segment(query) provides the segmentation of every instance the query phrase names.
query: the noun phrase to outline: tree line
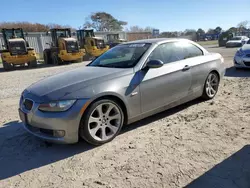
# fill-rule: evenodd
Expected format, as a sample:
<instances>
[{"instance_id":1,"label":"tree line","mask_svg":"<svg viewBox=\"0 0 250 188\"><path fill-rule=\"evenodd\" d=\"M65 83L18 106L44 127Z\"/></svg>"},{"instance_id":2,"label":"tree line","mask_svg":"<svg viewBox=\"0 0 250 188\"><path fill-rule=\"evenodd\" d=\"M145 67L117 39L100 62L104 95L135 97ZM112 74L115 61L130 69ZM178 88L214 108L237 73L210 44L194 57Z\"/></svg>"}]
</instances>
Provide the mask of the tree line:
<instances>
[{"instance_id":1,"label":"tree line","mask_svg":"<svg viewBox=\"0 0 250 188\"><path fill-rule=\"evenodd\" d=\"M91 27L97 31L116 31L139 32L151 32L154 28L150 26L144 28L137 25L126 28L125 27L128 23L125 21L119 20L114 17L110 14L106 12L95 12L88 16L83 24L77 28L73 28L68 25L62 25L50 23L50 24L33 23L27 22L4 22L0 23L0 28L15 28L20 27L26 32L45 32L52 28L70 28L73 30ZM205 34L217 34L224 30L219 26L213 29L209 29L206 31L201 28L197 30L193 29L187 29L184 31L169 31L161 32L161 37L171 37L184 36L197 35L201 36ZM233 32L239 32L249 28L248 25L249 21L242 21L235 27L231 27L226 31Z\"/></svg>"},{"instance_id":2,"label":"tree line","mask_svg":"<svg viewBox=\"0 0 250 188\"><path fill-rule=\"evenodd\" d=\"M22 29L26 32L45 32L52 28L70 28L74 29L70 26L68 25L62 25L50 23L50 24L33 23L27 22L0 22L0 29L7 28L7 29L16 28L24 28Z\"/></svg>"}]
</instances>

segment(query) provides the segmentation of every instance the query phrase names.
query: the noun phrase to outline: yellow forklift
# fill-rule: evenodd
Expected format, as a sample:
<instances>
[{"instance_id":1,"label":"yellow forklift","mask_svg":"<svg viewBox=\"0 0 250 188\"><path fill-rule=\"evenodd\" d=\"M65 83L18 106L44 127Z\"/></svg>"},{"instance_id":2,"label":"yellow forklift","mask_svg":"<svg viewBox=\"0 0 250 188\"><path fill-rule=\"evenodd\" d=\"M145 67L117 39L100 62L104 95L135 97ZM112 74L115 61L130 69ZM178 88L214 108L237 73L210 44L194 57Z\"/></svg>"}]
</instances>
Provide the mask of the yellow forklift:
<instances>
[{"instance_id":1,"label":"yellow forklift","mask_svg":"<svg viewBox=\"0 0 250 188\"><path fill-rule=\"evenodd\" d=\"M71 37L71 32L70 28L62 28L64 29L58 28L52 28L54 29L50 29L50 31L46 34L49 35L50 33L52 41L51 44L47 43L46 44L50 45L50 48L44 49L43 55L45 64L50 64L59 65L64 63L65 62L77 62L82 61L82 59L85 54L85 50L80 48L78 41L75 38Z\"/></svg>"},{"instance_id":2,"label":"yellow forklift","mask_svg":"<svg viewBox=\"0 0 250 188\"><path fill-rule=\"evenodd\" d=\"M8 71L12 69L17 65L24 66L27 64L29 68L37 67L37 59L35 50L31 47L29 47L29 43L25 40L24 33L22 28L15 28L9 29L3 28L5 29L2 29L3 40L4 40L3 50L0 50L1 57L3 65L4 70Z\"/></svg>"},{"instance_id":3,"label":"yellow forklift","mask_svg":"<svg viewBox=\"0 0 250 188\"><path fill-rule=\"evenodd\" d=\"M104 39L100 37L96 37L93 29L80 29L82 30L77 30L77 38L79 42L80 46L80 47L85 49L86 53L84 57L84 60L90 60L99 56L108 50L109 50L109 46L104 43Z\"/></svg>"},{"instance_id":4,"label":"yellow forklift","mask_svg":"<svg viewBox=\"0 0 250 188\"><path fill-rule=\"evenodd\" d=\"M107 34L107 38L108 44L110 47L111 48L112 48L117 45L123 43L127 41L125 39L121 39L119 36L119 34L115 33L117 34L113 34L109 33L111 34Z\"/></svg>"}]
</instances>

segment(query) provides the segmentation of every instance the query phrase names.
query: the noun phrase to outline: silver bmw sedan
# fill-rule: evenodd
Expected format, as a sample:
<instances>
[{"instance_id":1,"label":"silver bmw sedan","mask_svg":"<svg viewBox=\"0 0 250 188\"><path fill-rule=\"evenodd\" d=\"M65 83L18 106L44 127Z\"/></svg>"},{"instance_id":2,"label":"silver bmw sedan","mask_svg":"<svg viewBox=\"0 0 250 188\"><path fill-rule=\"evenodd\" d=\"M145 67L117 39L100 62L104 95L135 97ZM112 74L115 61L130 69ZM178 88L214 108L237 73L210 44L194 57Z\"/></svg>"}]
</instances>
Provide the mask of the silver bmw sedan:
<instances>
[{"instance_id":1,"label":"silver bmw sedan","mask_svg":"<svg viewBox=\"0 0 250 188\"><path fill-rule=\"evenodd\" d=\"M63 143L76 143L81 138L94 145L100 145L108 142L115 138L123 126L194 99L200 97L207 100L214 98L218 90L219 84L225 73L224 60L220 54L216 53L210 53L201 46L192 41L184 39L161 39L151 39L141 40L120 44L106 52L91 62L85 67L83 67L46 78L30 86L22 92L19 107L19 113L25 129L32 134L40 138L50 142Z\"/></svg>"}]
</instances>

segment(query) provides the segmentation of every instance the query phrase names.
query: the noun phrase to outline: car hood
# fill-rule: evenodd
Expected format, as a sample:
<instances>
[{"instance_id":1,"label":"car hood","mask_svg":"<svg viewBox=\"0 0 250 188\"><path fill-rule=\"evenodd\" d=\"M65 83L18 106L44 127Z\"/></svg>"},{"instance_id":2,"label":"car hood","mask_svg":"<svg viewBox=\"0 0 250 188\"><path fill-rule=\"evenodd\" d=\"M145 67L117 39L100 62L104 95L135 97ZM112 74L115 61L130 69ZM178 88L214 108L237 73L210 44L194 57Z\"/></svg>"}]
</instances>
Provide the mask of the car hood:
<instances>
[{"instance_id":1,"label":"car hood","mask_svg":"<svg viewBox=\"0 0 250 188\"><path fill-rule=\"evenodd\" d=\"M230 40L226 43L241 43L241 40Z\"/></svg>"},{"instance_id":2,"label":"car hood","mask_svg":"<svg viewBox=\"0 0 250 188\"><path fill-rule=\"evenodd\" d=\"M245 44L241 47L242 51L249 53L250 53L250 44Z\"/></svg>"},{"instance_id":3,"label":"car hood","mask_svg":"<svg viewBox=\"0 0 250 188\"><path fill-rule=\"evenodd\" d=\"M75 91L79 90L92 85L107 81L116 77L120 77L129 74L133 74L133 68L125 69L116 68L112 68L96 67L87 66L85 67L76 69L62 73L57 74L44 79L37 82L33 84L26 89L26 93L30 93L37 102L41 102L48 101L59 100Z\"/></svg>"}]
</instances>

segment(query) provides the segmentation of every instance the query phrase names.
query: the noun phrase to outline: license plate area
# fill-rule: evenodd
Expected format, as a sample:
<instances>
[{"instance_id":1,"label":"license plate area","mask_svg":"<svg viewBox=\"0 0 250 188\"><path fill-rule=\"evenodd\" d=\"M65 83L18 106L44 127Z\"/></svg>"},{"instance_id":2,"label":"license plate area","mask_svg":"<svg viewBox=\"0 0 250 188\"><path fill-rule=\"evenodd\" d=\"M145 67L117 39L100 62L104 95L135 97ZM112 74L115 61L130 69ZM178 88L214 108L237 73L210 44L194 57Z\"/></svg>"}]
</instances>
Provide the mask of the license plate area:
<instances>
[{"instance_id":1,"label":"license plate area","mask_svg":"<svg viewBox=\"0 0 250 188\"><path fill-rule=\"evenodd\" d=\"M26 124L27 122L27 114L25 113L20 109L19 110L19 116L22 122Z\"/></svg>"}]
</instances>

